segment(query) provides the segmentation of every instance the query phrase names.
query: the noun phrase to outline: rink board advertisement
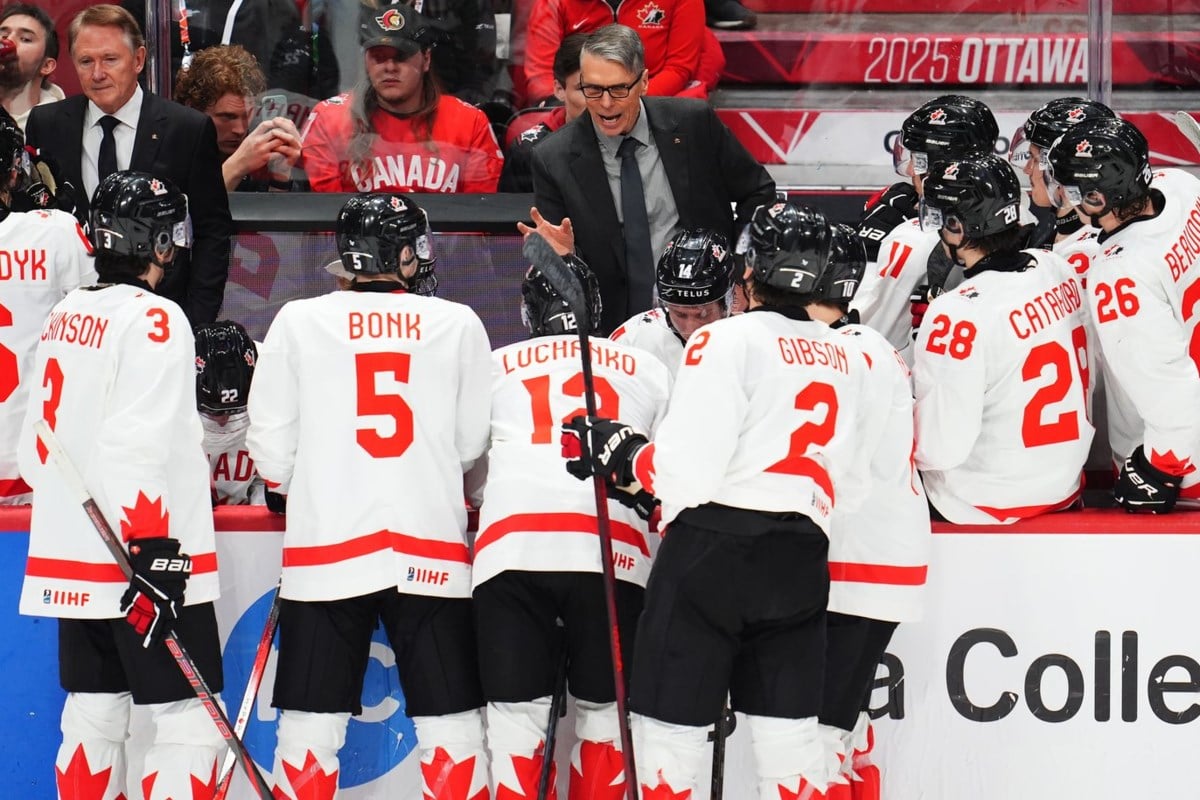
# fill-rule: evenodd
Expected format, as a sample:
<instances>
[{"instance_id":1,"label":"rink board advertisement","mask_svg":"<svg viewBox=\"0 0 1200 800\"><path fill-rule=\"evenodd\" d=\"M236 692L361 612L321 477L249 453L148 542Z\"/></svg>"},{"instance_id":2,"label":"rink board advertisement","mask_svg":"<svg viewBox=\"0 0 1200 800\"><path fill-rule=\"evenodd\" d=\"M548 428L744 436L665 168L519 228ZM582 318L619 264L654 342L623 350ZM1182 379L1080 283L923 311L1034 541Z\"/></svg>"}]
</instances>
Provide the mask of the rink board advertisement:
<instances>
[{"instance_id":1,"label":"rink board advertisement","mask_svg":"<svg viewBox=\"0 0 1200 800\"><path fill-rule=\"evenodd\" d=\"M901 626L880 669L871 703L875 713L886 800L927 800L931 798L1188 797L1195 791L1185 764L1193 752L1200 707L1200 628L1192 619L1200 603L1200 515L1177 515L1151 527L1122 514L1087 512L1092 525L1086 534L1067 523L1078 515L1061 515L1000 533L978 529L935 534L926 622ZM27 514L0 510L0 548L5 605L1 654L6 690L1 696L8 734L5 767L12 796L38 800L54 798L53 762L62 695L55 682L54 623L19 617L15 611L26 539ZM282 540L277 519L257 510L220 509L218 515L222 594L217 610L225 644L226 705L234 717L274 590ZM364 715L353 720L342 756L341 796L350 800L420 797L414 741L388 643L376 636L363 696ZM272 655L246 737L250 752L269 771L276 715L269 702L275 662ZM727 759L726 798L751 800L751 756L741 724L730 743ZM139 729L130 740L131 766L137 769L146 734ZM560 728L559 759L564 762L572 742L569 718ZM252 794L240 777L230 797L247 800ZM140 797L133 781L130 800Z\"/></svg>"}]
</instances>

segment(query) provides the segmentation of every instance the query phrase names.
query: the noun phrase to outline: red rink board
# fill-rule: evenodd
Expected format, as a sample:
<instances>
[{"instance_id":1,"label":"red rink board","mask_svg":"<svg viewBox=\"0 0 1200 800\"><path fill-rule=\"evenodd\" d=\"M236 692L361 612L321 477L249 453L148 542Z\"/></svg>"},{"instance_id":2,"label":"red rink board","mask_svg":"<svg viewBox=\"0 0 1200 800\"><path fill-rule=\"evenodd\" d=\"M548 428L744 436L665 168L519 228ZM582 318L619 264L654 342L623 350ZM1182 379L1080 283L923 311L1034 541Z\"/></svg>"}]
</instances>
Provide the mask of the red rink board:
<instances>
[{"instance_id":1,"label":"red rink board","mask_svg":"<svg viewBox=\"0 0 1200 800\"><path fill-rule=\"evenodd\" d=\"M775 31L722 32L718 34L727 60L721 82L858 85L1087 85L1087 38L1085 33L1025 34L1001 31L988 33L875 33L868 31L842 33L797 30ZM1119 86L1160 84L1200 86L1200 30L1113 33L1112 84Z\"/></svg>"}]
</instances>

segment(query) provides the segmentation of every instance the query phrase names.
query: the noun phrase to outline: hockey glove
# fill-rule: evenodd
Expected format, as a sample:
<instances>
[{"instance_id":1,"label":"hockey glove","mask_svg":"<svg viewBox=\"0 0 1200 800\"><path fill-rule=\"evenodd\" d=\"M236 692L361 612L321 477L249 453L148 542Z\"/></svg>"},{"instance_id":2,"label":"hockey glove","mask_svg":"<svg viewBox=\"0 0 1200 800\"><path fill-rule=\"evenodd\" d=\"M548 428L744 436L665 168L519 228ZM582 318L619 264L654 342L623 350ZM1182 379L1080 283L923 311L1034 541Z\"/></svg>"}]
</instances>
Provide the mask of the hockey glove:
<instances>
[{"instance_id":1,"label":"hockey glove","mask_svg":"<svg viewBox=\"0 0 1200 800\"><path fill-rule=\"evenodd\" d=\"M130 545L130 562L133 572L128 589L122 596L120 608L126 615L126 620L143 639L142 646L148 648L158 643L173 627L183 603L186 584L191 572L190 556L179 552L179 540L163 537L136 539Z\"/></svg>"},{"instance_id":2,"label":"hockey glove","mask_svg":"<svg viewBox=\"0 0 1200 800\"><path fill-rule=\"evenodd\" d=\"M1125 461L1114 488L1114 499L1129 512L1169 513L1173 508L1178 498L1180 487L1180 478L1164 472L1152 466L1145 457L1143 447L1139 445Z\"/></svg>"},{"instance_id":3,"label":"hockey glove","mask_svg":"<svg viewBox=\"0 0 1200 800\"><path fill-rule=\"evenodd\" d=\"M643 489L632 492L614 487L614 491L609 496L614 500L622 505L635 511L641 519L651 523L651 527L655 526L660 515L661 503L655 496Z\"/></svg>"},{"instance_id":4,"label":"hockey glove","mask_svg":"<svg viewBox=\"0 0 1200 800\"><path fill-rule=\"evenodd\" d=\"M912 322L912 335L915 341L920 326L932 300L944 292L940 287L931 287L925 283L915 289L910 297L910 310Z\"/></svg>"},{"instance_id":5,"label":"hockey glove","mask_svg":"<svg viewBox=\"0 0 1200 800\"><path fill-rule=\"evenodd\" d=\"M603 418L576 416L563 425L562 454L567 460L567 471L582 481L593 475L599 475L609 484L617 488L634 483L633 460L639 448L648 443L648 439L624 423Z\"/></svg>"},{"instance_id":6,"label":"hockey glove","mask_svg":"<svg viewBox=\"0 0 1200 800\"><path fill-rule=\"evenodd\" d=\"M917 215L918 196L913 186L906 182L898 182L883 191L870 203L857 227L858 234L862 239L870 261L877 261L880 243L894 228Z\"/></svg>"},{"instance_id":7,"label":"hockey glove","mask_svg":"<svg viewBox=\"0 0 1200 800\"><path fill-rule=\"evenodd\" d=\"M265 491L265 504L269 511L282 515L286 514L286 509L287 495L278 493L269 489Z\"/></svg>"}]
</instances>

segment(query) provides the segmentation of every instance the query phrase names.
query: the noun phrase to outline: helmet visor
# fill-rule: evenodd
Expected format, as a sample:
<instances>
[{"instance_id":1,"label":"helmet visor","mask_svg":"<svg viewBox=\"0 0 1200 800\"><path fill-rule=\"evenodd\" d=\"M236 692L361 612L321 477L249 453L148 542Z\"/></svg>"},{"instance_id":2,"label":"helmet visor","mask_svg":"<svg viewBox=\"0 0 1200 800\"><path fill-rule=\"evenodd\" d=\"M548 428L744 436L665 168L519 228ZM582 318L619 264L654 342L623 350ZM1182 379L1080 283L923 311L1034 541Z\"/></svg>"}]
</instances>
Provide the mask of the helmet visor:
<instances>
[{"instance_id":1,"label":"helmet visor","mask_svg":"<svg viewBox=\"0 0 1200 800\"><path fill-rule=\"evenodd\" d=\"M943 229L953 234L961 234L965 231L961 219L952 212L929 204L922 198L919 209L922 230L936 232Z\"/></svg>"},{"instance_id":2,"label":"helmet visor","mask_svg":"<svg viewBox=\"0 0 1200 800\"><path fill-rule=\"evenodd\" d=\"M929 168L929 159L928 154L909 150L903 145L901 137L897 136L892 146L893 165L895 172L902 177L910 178L916 175L923 175L927 173Z\"/></svg>"}]
</instances>

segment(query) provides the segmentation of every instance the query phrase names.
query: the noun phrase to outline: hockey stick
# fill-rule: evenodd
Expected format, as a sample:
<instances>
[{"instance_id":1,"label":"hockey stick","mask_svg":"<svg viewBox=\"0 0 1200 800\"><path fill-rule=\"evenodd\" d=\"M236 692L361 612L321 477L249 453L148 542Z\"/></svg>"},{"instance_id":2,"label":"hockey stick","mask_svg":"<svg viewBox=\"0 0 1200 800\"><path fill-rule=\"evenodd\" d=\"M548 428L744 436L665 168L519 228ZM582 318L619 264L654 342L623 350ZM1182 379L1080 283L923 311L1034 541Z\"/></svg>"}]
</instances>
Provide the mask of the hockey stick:
<instances>
[{"instance_id":1,"label":"hockey stick","mask_svg":"<svg viewBox=\"0 0 1200 800\"><path fill-rule=\"evenodd\" d=\"M713 745L712 772L710 794L710 800L722 800L723 796L726 740L736 727L736 720L726 703L722 709L721 714L709 735Z\"/></svg>"},{"instance_id":2,"label":"hockey stick","mask_svg":"<svg viewBox=\"0 0 1200 800\"><path fill-rule=\"evenodd\" d=\"M280 606L280 586L277 584L261 638L258 645L243 697L234 726L234 735L240 739L245 735L251 712L256 701L277 628ZM230 750L226 754L220 770L220 776L214 800L225 800L231 786L236 760L235 751Z\"/></svg>"},{"instance_id":3,"label":"hockey stick","mask_svg":"<svg viewBox=\"0 0 1200 800\"><path fill-rule=\"evenodd\" d=\"M628 713L616 599L616 584L610 523L607 506L607 490L602 476L592 475L597 518L597 529L601 552L601 563L607 615L610 631L610 651L613 665L615 696L626 781L626 794L629 800L638 800L639 790L633 754L633 746ZM597 411L588 332L591 326L589 307L580 284L563 260L539 233L526 234L523 249L524 257L536 267L571 309L575 316L578 333L586 410L589 417L597 417Z\"/></svg>"},{"instance_id":4,"label":"hockey stick","mask_svg":"<svg viewBox=\"0 0 1200 800\"><path fill-rule=\"evenodd\" d=\"M1180 110L1175 113L1174 118L1174 122L1179 131L1184 135L1197 151L1200 151L1200 124L1187 112Z\"/></svg>"},{"instance_id":5,"label":"hockey stick","mask_svg":"<svg viewBox=\"0 0 1200 800\"><path fill-rule=\"evenodd\" d=\"M560 642L560 657L555 679L555 685L550 708L543 751L543 763L540 772L536 800L546 800L550 792L555 754L557 727L565 706L568 655L565 632L560 628L556 628Z\"/></svg>"},{"instance_id":6,"label":"hockey stick","mask_svg":"<svg viewBox=\"0 0 1200 800\"><path fill-rule=\"evenodd\" d=\"M272 800L271 789L250 756L243 743L234 732L228 718L182 643L173 631L168 631L164 639L165 645L194 692L245 770L260 800ZM131 579L133 571L123 545L108 523L75 467L45 420L39 420L33 426L38 438L53 458L65 485L76 497L126 579Z\"/></svg>"}]
</instances>

